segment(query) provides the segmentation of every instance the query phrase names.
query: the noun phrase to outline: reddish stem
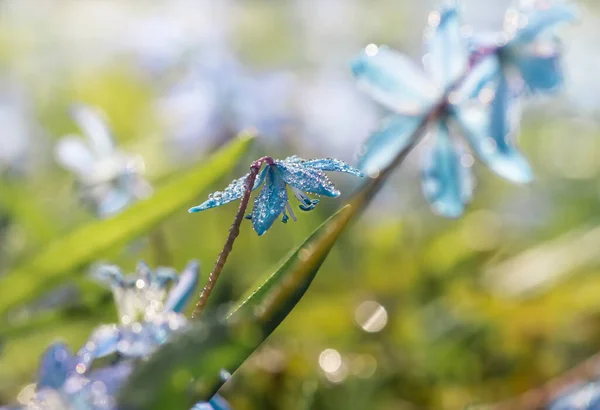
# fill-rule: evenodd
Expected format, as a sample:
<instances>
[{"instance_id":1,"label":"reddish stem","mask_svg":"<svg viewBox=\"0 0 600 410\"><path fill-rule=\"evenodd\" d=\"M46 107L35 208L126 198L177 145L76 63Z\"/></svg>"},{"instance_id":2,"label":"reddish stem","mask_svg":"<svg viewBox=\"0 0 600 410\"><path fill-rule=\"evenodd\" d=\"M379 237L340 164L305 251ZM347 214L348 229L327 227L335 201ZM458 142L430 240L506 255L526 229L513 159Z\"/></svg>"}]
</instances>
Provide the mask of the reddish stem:
<instances>
[{"instance_id":1,"label":"reddish stem","mask_svg":"<svg viewBox=\"0 0 600 410\"><path fill-rule=\"evenodd\" d=\"M274 165L274 160L270 157L263 157L251 163L250 172L244 183L244 192L239 207L229 231L229 233L223 248L218 257L214 267L208 278L208 282L201 291L199 298L192 313L192 319L198 319L201 315L211 294L230 253L231 253L235 241L239 234L241 222L243 221L253 187L259 172L263 164Z\"/></svg>"}]
</instances>

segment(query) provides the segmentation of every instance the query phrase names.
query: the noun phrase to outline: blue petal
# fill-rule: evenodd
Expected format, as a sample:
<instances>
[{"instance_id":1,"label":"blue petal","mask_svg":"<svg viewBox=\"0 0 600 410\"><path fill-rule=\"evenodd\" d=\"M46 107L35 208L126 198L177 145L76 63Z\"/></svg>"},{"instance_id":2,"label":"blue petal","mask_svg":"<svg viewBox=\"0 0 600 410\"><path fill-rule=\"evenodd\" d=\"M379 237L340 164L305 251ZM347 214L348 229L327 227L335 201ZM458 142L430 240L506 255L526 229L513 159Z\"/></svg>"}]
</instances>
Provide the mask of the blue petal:
<instances>
[{"instance_id":1,"label":"blue petal","mask_svg":"<svg viewBox=\"0 0 600 410\"><path fill-rule=\"evenodd\" d=\"M403 55L383 46L378 48L373 45L369 45L362 54L353 61L352 70L360 87L379 103L400 114L409 115L417 115L426 113L436 102L441 93L435 86L413 62Z\"/></svg>"},{"instance_id":2,"label":"blue petal","mask_svg":"<svg viewBox=\"0 0 600 410\"><path fill-rule=\"evenodd\" d=\"M559 61L559 54L549 55L521 54L515 62L519 69L521 75L528 89L533 92L541 91L544 92L550 92L559 88L563 82L563 77Z\"/></svg>"},{"instance_id":3,"label":"blue petal","mask_svg":"<svg viewBox=\"0 0 600 410\"><path fill-rule=\"evenodd\" d=\"M451 6L440 11L442 12L435 11L430 14L429 19L430 28L426 34L428 50L428 56L425 60L427 69L432 75L436 83L441 89L445 90L452 86L456 80L465 73L468 65L468 51L465 39L460 30L460 20L457 7Z\"/></svg>"},{"instance_id":4,"label":"blue petal","mask_svg":"<svg viewBox=\"0 0 600 410\"><path fill-rule=\"evenodd\" d=\"M341 160L332 158L326 158L324 159L320 159L308 160L304 162L304 165L318 170L325 171L332 171L348 173L360 177L364 176L359 170L352 167L345 162Z\"/></svg>"},{"instance_id":5,"label":"blue petal","mask_svg":"<svg viewBox=\"0 0 600 410\"><path fill-rule=\"evenodd\" d=\"M113 154L115 148L112 134L104 118L104 114L98 109L82 104L73 104L69 109L70 115L91 142L95 156L102 158Z\"/></svg>"},{"instance_id":6,"label":"blue petal","mask_svg":"<svg viewBox=\"0 0 600 410\"><path fill-rule=\"evenodd\" d=\"M254 207L252 213L252 221L253 227L259 236L264 234L268 230L283 211L286 203L288 199L286 185L279 172L279 166L267 166L266 169L268 169L263 188L254 200Z\"/></svg>"},{"instance_id":7,"label":"blue petal","mask_svg":"<svg viewBox=\"0 0 600 410\"><path fill-rule=\"evenodd\" d=\"M428 148L423 157L422 186L423 193L435 212L445 217L454 218L458 217L463 213L465 203L470 201L473 189L473 180L468 167L464 167L461 163L461 153L457 152L450 138L449 132L445 121L438 121L435 132L431 137L435 138L433 145Z\"/></svg>"},{"instance_id":8,"label":"blue petal","mask_svg":"<svg viewBox=\"0 0 600 410\"><path fill-rule=\"evenodd\" d=\"M497 75L482 88L479 79L489 75L489 69L484 65L481 70L474 70L471 74L474 78L467 80L472 84L457 92L467 96L476 88L480 88L480 93L476 98L458 101L452 108L455 116L472 148L491 170L504 178L514 182L521 183L529 182L533 177L531 169L526 159L514 147L511 141L517 133L520 112L517 99L513 96L508 84L506 77L498 65ZM485 64L495 61L490 58L480 64Z\"/></svg>"},{"instance_id":9,"label":"blue petal","mask_svg":"<svg viewBox=\"0 0 600 410\"><path fill-rule=\"evenodd\" d=\"M191 261L186 267L180 276L177 285L170 291L167 299L164 305L164 311L168 311L181 312L185 306L190 297L193 293L199 279L199 265L197 261Z\"/></svg>"},{"instance_id":10,"label":"blue petal","mask_svg":"<svg viewBox=\"0 0 600 410\"><path fill-rule=\"evenodd\" d=\"M325 174L318 170L307 166L303 163L288 162L276 160L275 164L283 179L286 183L302 191L333 197L337 197L340 193L334 186Z\"/></svg>"},{"instance_id":11,"label":"blue petal","mask_svg":"<svg viewBox=\"0 0 600 410\"><path fill-rule=\"evenodd\" d=\"M549 405L548 410L596 410L600 409L600 382L593 382L581 386L581 385L574 387L571 391L559 398Z\"/></svg>"},{"instance_id":12,"label":"blue petal","mask_svg":"<svg viewBox=\"0 0 600 410\"><path fill-rule=\"evenodd\" d=\"M527 22L525 26L517 30L513 39L510 44L514 45L518 44L522 45L533 42L541 34L552 28L558 24L569 22L575 20L577 16L575 8L566 4L559 2L560 3L550 5L543 8L539 8L531 11L527 10L521 15L521 19L525 18Z\"/></svg>"},{"instance_id":13,"label":"blue petal","mask_svg":"<svg viewBox=\"0 0 600 410\"><path fill-rule=\"evenodd\" d=\"M38 389L47 388L58 389L62 387L68 375L68 373L72 371L73 358L67 346L62 343L55 343L49 347L42 356L40 368L38 374Z\"/></svg>"},{"instance_id":14,"label":"blue petal","mask_svg":"<svg viewBox=\"0 0 600 410\"><path fill-rule=\"evenodd\" d=\"M359 160L359 167L361 171L368 175L373 175L378 173L383 169L389 166L397 156L409 146L413 140L415 132L426 118L419 117L391 116L384 121L378 130L371 135L364 145L362 154Z\"/></svg>"},{"instance_id":15,"label":"blue petal","mask_svg":"<svg viewBox=\"0 0 600 410\"><path fill-rule=\"evenodd\" d=\"M215 395L209 402L200 402L194 405L194 407L190 410L231 410L231 408L227 402L219 395Z\"/></svg>"},{"instance_id":16,"label":"blue petal","mask_svg":"<svg viewBox=\"0 0 600 410\"><path fill-rule=\"evenodd\" d=\"M198 212L223 205L241 198L244 193L244 184L249 174L247 174L242 177L231 182L222 192L218 191L209 195L209 199L198 206L190 208L188 212ZM266 174L266 167L258 176L254 184L253 190L257 189L263 182Z\"/></svg>"},{"instance_id":17,"label":"blue petal","mask_svg":"<svg viewBox=\"0 0 600 410\"><path fill-rule=\"evenodd\" d=\"M82 356L86 354L92 355L90 359L104 357L117 351L117 346L121 336L119 329L113 325L101 325L94 330L87 344L81 350L78 354L85 362L89 362L88 358Z\"/></svg>"}]
</instances>

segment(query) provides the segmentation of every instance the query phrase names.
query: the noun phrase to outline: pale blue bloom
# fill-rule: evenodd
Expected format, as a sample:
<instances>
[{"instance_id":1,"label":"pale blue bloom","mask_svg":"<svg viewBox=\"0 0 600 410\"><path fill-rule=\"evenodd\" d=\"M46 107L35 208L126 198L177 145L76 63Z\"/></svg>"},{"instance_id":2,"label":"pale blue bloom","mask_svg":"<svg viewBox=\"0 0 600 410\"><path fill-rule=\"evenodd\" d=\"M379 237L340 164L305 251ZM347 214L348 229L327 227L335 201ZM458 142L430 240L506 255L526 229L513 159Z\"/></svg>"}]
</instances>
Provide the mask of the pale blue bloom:
<instances>
[{"instance_id":1,"label":"pale blue bloom","mask_svg":"<svg viewBox=\"0 0 600 410\"><path fill-rule=\"evenodd\" d=\"M193 292L198 281L199 267L198 262L190 262L179 277L171 268L158 268L152 271L144 262L139 262L135 274L124 277L118 267L105 265L95 268L92 274L112 289L120 321L120 325L102 325L93 332L88 345L84 348L89 352L81 352L82 356L88 353L91 358L101 357L117 352L126 357L137 357L149 355L156 347L165 342L170 335L187 324L186 317L181 313Z\"/></svg>"},{"instance_id":2,"label":"pale blue bloom","mask_svg":"<svg viewBox=\"0 0 600 410\"><path fill-rule=\"evenodd\" d=\"M62 342L51 345L42 356L35 392L29 403L10 409L63 410L117 410L116 395L133 370L136 358L145 358L159 345L167 341L172 334L187 323L181 312L198 282L198 263L191 262L179 277L172 269L160 268L152 271L141 262L135 275L124 277L117 267L107 266L96 269L95 274L101 280L108 283L112 288L121 322L119 326L101 326L94 331L86 344L74 355ZM229 406L221 397L215 396L207 403L197 403L192 410L228 410ZM96 369L95 360L113 353L118 353L113 364Z\"/></svg>"},{"instance_id":3,"label":"pale blue bloom","mask_svg":"<svg viewBox=\"0 0 600 410\"><path fill-rule=\"evenodd\" d=\"M497 60L497 66L496 75L501 77L500 82L510 83L512 89L517 92L549 92L557 89L564 83L560 61L561 55L561 45L555 34L555 30L558 25L574 20L576 16L574 7L562 1L545 0L529 1L529 5L508 10L506 14L503 33L499 33L492 41L481 40L475 39L475 54L493 55ZM508 89L499 91L508 93Z\"/></svg>"},{"instance_id":4,"label":"pale blue bloom","mask_svg":"<svg viewBox=\"0 0 600 410\"><path fill-rule=\"evenodd\" d=\"M600 410L600 381L593 382L573 387L565 394L564 394L548 406L548 410Z\"/></svg>"},{"instance_id":5,"label":"pale blue bloom","mask_svg":"<svg viewBox=\"0 0 600 410\"><path fill-rule=\"evenodd\" d=\"M366 142L360 162L361 170L372 176L391 164L398 155L412 145L422 132L427 131L429 140L424 157L422 188L434 211L446 217L459 217L471 197L474 184L470 168L474 159L454 136L457 130L467 141L470 147L489 168L499 175L514 182L524 183L533 179L527 160L512 146L511 140L516 130L517 118L509 100L513 97L503 91L507 86L493 74L499 69L498 60L491 57L481 59L472 66L465 39L461 34L459 16L456 7L448 6L429 15L429 26L425 34L427 51L423 59L427 76L406 57L387 48L371 45L353 62L352 69L360 87L388 109L394 112ZM494 86L501 92L494 92Z\"/></svg>"},{"instance_id":6,"label":"pale blue bloom","mask_svg":"<svg viewBox=\"0 0 600 410\"><path fill-rule=\"evenodd\" d=\"M329 158L323 159L306 160L294 155L282 160L273 160L272 164L264 167L255 181L253 190L263 185L261 192L255 198L253 211L249 216L258 235L263 235L283 213L282 222L287 222L289 218L296 219L288 200L288 184L294 195L300 202L299 208L304 211L310 211L318 204L320 200L309 198L304 192L325 196L336 197L341 194L334 186L323 171L333 171L349 173L358 176L363 176L360 172L343 161ZM222 192L218 191L210 195L207 201L189 210L191 212L198 212L219 206L241 198L244 193L244 185L248 175L248 174L234 181Z\"/></svg>"},{"instance_id":7,"label":"pale blue bloom","mask_svg":"<svg viewBox=\"0 0 600 410\"><path fill-rule=\"evenodd\" d=\"M84 202L90 205L101 218L108 217L121 211L126 207L137 200L149 197L152 192L151 185L141 176L144 165L141 157L125 154L117 150L112 134L100 111L82 104L74 104L70 110L71 116L83 132L85 138L75 135L68 135L61 138L55 148L55 155L58 162L65 168L74 173L80 189L80 194Z\"/></svg>"}]
</instances>

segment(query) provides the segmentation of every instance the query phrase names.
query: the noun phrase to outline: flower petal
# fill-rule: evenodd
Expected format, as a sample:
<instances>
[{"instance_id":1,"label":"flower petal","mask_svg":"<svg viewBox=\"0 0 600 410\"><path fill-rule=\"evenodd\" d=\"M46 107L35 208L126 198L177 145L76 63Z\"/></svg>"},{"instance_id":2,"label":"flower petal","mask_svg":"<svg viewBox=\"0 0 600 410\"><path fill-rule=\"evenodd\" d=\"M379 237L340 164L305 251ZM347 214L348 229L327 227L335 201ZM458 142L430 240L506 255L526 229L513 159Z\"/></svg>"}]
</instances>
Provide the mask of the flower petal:
<instances>
[{"instance_id":1,"label":"flower petal","mask_svg":"<svg viewBox=\"0 0 600 410\"><path fill-rule=\"evenodd\" d=\"M62 387L70 371L72 371L73 359L71 353L66 345L62 343L55 343L48 347L42 357L40 368L38 372L37 389L47 388L58 389Z\"/></svg>"},{"instance_id":2,"label":"flower petal","mask_svg":"<svg viewBox=\"0 0 600 410\"><path fill-rule=\"evenodd\" d=\"M72 118L90 141L95 155L99 158L110 156L114 152L115 146L112 134L104 118L104 114L99 110L83 104L75 104L70 107L69 112Z\"/></svg>"},{"instance_id":3,"label":"flower petal","mask_svg":"<svg viewBox=\"0 0 600 410\"><path fill-rule=\"evenodd\" d=\"M445 121L438 121L434 134L430 136L434 138L433 146L428 147L423 157L422 188L425 197L435 212L445 217L454 218L458 217L464 212L464 205L470 201L473 189L473 180L469 168L461 164L462 153L456 149L450 138L449 132Z\"/></svg>"},{"instance_id":4,"label":"flower petal","mask_svg":"<svg viewBox=\"0 0 600 410\"><path fill-rule=\"evenodd\" d=\"M587 410L598 409L600 405L600 382L596 381L591 383L581 384L576 384L549 405L547 410L571 410L578 409Z\"/></svg>"},{"instance_id":5,"label":"flower petal","mask_svg":"<svg viewBox=\"0 0 600 410\"><path fill-rule=\"evenodd\" d=\"M532 9L524 9L518 14L512 11L508 13L509 19L512 12L517 24L519 27L510 43L514 45L518 44L522 45L533 42L541 34L561 23L571 22L577 18L577 14L574 7L562 2L553 2L543 1L542 6ZM520 26L524 21L525 25L521 27ZM516 25L510 24L514 27Z\"/></svg>"},{"instance_id":6,"label":"flower petal","mask_svg":"<svg viewBox=\"0 0 600 410\"><path fill-rule=\"evenodd\" d=\"M423 117L392 116L384 120L379 130L374 131L364 145L362 154L359 160L359 167L361 171L368 175L373 175L390 165L397 156L410 145L415 132L426 119Z\"/></svg>"},{"instance_id":7,"label":"flower petal","mask_svg":"<svg viewBox=\"0 0 600 410\"><path fill-rule=\"evenodd\" d=\"M348 173L359 177L363 177L363 174L357 169L349 165L345 162L341 160L332 158L326 158L324 159L320 159L308 160L304 162L304 165L318 170L325 171L332 171Z\"/></svg>"},{"instance_id":8,"label":"flower petal","mask_svg":"<svg viewBox=\"0 0 600 410\"><path fill-rule=\"evenodd\" d=\"M426 63L426 68L431 74L436 83L442 90L446 90L453 85L454 82L465 73L468 65L468 51L466 42L464 37L460 31L460 18L456 6L449 6L440 11L433 11L429 16L429 29L426 33L428 56L424 60Z\"/></svg>"},{"instance_id":9,"label":"flower petal","mask_svg":"<svg viewBox=\"0 0 600 410\"><path fill-rule=\"evenodd\" d=\"M563 77L561 67L559 61L559 56L558 52L554 53L543 53L535 50L528 52L522 52L515 59L515 63L519 69L521 75L528 89L533 92L541 91L546 92L556 91L563 83Z\"/></svg>"},{"instance_id":10,"label":"flower petal","mask_svg":"<svg viewBox=\"0 0 600 410\"><path fill-rule=\"evenodd\" d=\"M246 179L249 174L247 174L242 177L231 182L222 192L218 191L209 195L209 199L198 206L190 208L188 212L198 212L209 209L229 203L242 197L244 193L244 187ZM263 182L266 174L266 168L264 168L255 181L253 190L257 189Z\"/></svg>"},{"instance_id":11,"label":"flower petal","mask_svg":"<svg viewBox=\"0 0 600 410\"><path fill-rule=\"evenodd\" d=\"M120 332L117 326L113 325L101 325L94 330L87 345L81 350L91 354L95 358L103 357L115 352L117 350L117 346L120 339ZM78 356L82 354L82 352L78 352Z\"/></svg>"},{"instance_id":12,"label":"flower petal","mask_svg":"<svg viewBox=\"0 0 600 410\"><path fill-rule=\"evenodd\" d=\"M208 402L197 402L191 410L231 410L229 405L220 395L216 395Z\"/></svg>"},{"instance_id":13,"label":"flower petal","mask_svg":"<svg viewBox=\"0 0 600 410\"><path fill-rule=\"evenodd\" d=\"M283 211L288 200L286 185L279 172L280 166L266 166L267 171L264 185L262 189L255 199L252 214L252 221L253 227L259 236L264 234L268 230Z\"/></svg>"},{"instance_id":14,"label":"flower petal","mask_svg":"<svg viewBox=\"0 0 600 410\"><path fill-rule=\"evenodd\" d=\"M425 113L434 105L441 92L418 68L412 61L405 56L392 50L385 46L377 47L371 44L365 50L352 64L352 70L360 87L378 102L395 112L406 115L417 115Z\"/></svg>"},{"instance_id":15,"label":"flower petal","mask_svg":"<svg viewBox=\"0 0 600 410\"><path fill-rule=\"evenodd\" d=\"M276 160L275 162L277 169L280 173L282 179L288 184L302 191L333 197L337 197L340 193L334 186L325 174L319 170L311 167L307 167L304 163L287 162Z\"/></svg>"},{"instance_id":16,"label":"flower petal","mask_svg":"<svg viewBox=\"0 0 600 410\"><path fill-rule=\"evenodd\" d=\"M511 141L516 135L520 118L520 110L517 98L513 96L504 73L499 66L496 76L489 77L484 87L476 78L470 80L475 87L468 86L465 90L458 91L465 95L469 95L472 90L478 89L479 93L476 98L460 102L452 107L455 116L472 148L490 169L502 177L514 182L521 183L529 182L533 177L531 169L526 159L514 147ZM479 75L488 76L489 72L486 68L479 71L473 71L472 75L476 77Z\"/></svg>"},{"instance_id":17,"label":"flower petal","mask_svg":"<svg viewBox=\"0 0 600 410\"><path fill-rule=\"evenodd\" d=\"M199 280L199 265L197 261L191 261L186 267L179 277L177 284L171 290L166 301L165 302L163 310L168 311L181 312L192 294Z\"/></svg>"},{"instance_id":18,"label":"flower petal","mask_svg":"<svg viewBox=\"0 0 600 410\"><path fill-rule=\"evenodd\" d=\"M94 167L95 159L89 147L80 137L69 135L62 138L55 146L55 157L57 162L63 167L78 175L80 177L91 177L94 171Z\"/></svg>"}]
</instances>

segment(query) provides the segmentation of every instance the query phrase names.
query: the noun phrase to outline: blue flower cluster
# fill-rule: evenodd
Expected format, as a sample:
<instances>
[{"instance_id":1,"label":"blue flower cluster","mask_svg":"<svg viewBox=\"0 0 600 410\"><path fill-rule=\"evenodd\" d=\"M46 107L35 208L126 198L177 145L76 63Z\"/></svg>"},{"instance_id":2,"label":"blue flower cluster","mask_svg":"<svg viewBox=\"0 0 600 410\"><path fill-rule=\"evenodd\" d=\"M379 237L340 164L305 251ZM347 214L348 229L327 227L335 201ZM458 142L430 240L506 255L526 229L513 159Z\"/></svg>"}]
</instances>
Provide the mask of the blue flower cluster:
<instances>
[{"instance_id":1,"label":"blue flower cluster","mask_svg":"<svg viewBox=\"0 0 600 410\"><path fill-rule=\"evenodd\" d=\"M491 40L476 36L469 40L464 36L457 6L453 3L429 15L429 26L425 33L427 52L423 58L424 72L417 67L406 57L384 46L369 45L352 64L352 70L360 88L393 113L367 141L359 164L362 171L373 176L391 164L399 155L412 147L424 133L429 134L422 170L422 191L435 212L447 217L459 217L470 200L474 186L471 168L473 157L457 136L463 136L474 153L494 172L504 178L517 183L529 182L532 178L532 172L527 161L515 147L513 140L517 133L520 117L519 102L524 95L553 91L561 85L562 77L559 63L560 49L554 30L559 23L570 21L575 18L574 10L565 3L542 0L507 11L504 30Z\"/></svg>"},{"instance_id":2,"label":"blue flower cluster","mask_svg":"<svg viewBox=\"0 0 600 410\"><path fill-rule=\"evenodd\" d=\"M260 235L264 234L281 214L283 224L291 218L296 221L295 215L289 203L287 189L288 185L300 203L299 208L304 211L313 210L320 200L308 198L305 192L332 197L336 197L341 194L322 171L331 171L344 172L361 177L362 173L343 161L329 158L323 159L305 160L295 155L282 160L275 160L265 166L254 183L253 190L263 185L261 192L255 198L253 211L248 217L252 222L254 230ZM222 192L218 191L210 195L207 201L189 210L191 212L198 212L219 206L241 198L244 194L244 189L245 182L249 175L246 175L234 181Z\"/></svg>"},{"instance_id":3,"label":"blue flower cluster","mask_svg":"<svg viewBox=\"0 0 600 410\"><path fill-rule=\"evenodd\" d=\"M94 330L88 341L76 354L72 354L66 345L59 343L51 344L42 357L35 390L19 396L27 398L19 406L2 408L2 410L117 410L115 397L133 370L133 359L146 357L167 340L172 334L186 325L187 321L182 312L198 281L199 269L197 262L191 262L179 276L171 269L159 268L152 271L145 263L139 263L135 275L124 276L116 266L100 266L94 270L94 276L111 287L121 323L113 325L103 325ZM193 410L228 410L230 406L221 398L216 396L208 403L198 403ZM107 356L116 358L105 366L98 365L97 360Z\"/></svg>"}]
</instances>

